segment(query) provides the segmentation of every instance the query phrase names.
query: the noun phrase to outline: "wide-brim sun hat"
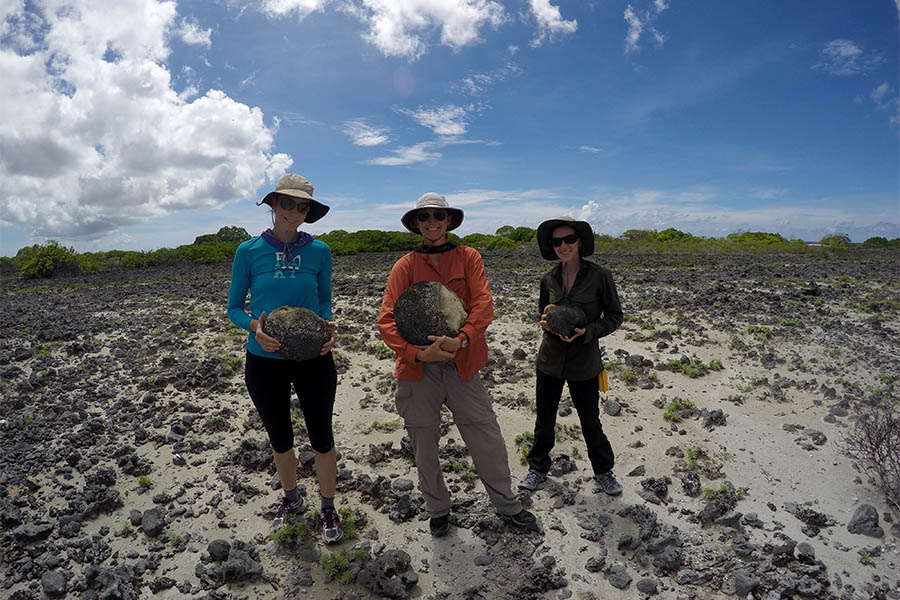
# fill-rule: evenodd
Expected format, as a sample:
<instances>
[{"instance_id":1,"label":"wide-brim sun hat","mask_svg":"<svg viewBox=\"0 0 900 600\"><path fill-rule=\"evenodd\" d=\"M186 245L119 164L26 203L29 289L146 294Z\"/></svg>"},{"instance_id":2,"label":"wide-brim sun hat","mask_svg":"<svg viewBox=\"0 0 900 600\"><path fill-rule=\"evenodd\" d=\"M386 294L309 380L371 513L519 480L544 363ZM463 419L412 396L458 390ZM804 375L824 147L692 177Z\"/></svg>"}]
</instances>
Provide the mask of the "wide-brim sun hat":
<instances>
[{"instance_id":1,"label":"wide-brim sun hat","mask_svg":"<svg viewBox=\"0 0 900 600\"><path fill-rule=\"evenodd\" d=\"M330 207L321 203L313 198L314 187L306 178L298 174L286 174L280 178L275 187L274 191L267 194L264 198L257 202L257 205L265 203L274 208L273 203L279 194L307 200L311 203L305 219L305 223L314 223L323 217L330 209Z\"/></svg>"},{"instance_id":2,"label":"wide-brim sun hat","mask_svg":"<svg viewBox=\"0 0 900 600\"><path fill-rule=\"evenodd\" d=\"M593 231L589 223L585 221L580 221L568 216L563 216L545 221L540 224L537 229L536 236L541 255L544 259L551 260L555 260L559 259L551 243L551 238L554 230L560 226L569 226L574 230L581 240L580 257L590 256L594 251L594 238Z\"/></svg>"},{"instance_id":3,"label":"wide-brim sun hat","mask_svg":"<svg viewBox=\"0 0 900 600\"><path fill-rule=\"evenodd\" d=\"M450 221L447 227L447 231L454 230L460 226L465 215L461 209L450 207L446 199L443 195L432 192L427 192L417 199L414 208L406 212L401 219L404 226L410 231L417 234L421 234L416 216L417 212L422 209L429 208L444 209L448 214Z\"/></svg>"}]
</instances>

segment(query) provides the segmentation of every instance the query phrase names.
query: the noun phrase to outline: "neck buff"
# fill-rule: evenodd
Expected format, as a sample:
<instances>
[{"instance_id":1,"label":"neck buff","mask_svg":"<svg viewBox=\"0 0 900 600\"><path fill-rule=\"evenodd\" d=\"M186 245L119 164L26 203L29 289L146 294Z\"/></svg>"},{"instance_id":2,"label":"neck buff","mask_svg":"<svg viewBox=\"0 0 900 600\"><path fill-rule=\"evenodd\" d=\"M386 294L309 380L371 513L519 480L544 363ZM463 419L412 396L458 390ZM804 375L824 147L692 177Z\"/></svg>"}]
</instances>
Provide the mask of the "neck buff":
<instances>
[{"instance_id":1,"label":"neck buff","mask_svg":"<svg viewBox=\"0 0 900 600\"><path fill-rule=\"evenodd\" d=\"M262 238L277 250L285 252L285 264L290 264L293 254L299 250L303 246L307 244L313 240L313 236L300 230L297 240L291 243L286 243L277 239L270 228L261 233Z\"/></svg>"},{"instance_id":2,"label":"neck buff","mask_svg":"<svg viewBox=\"0 0 900 600\"><path fill-rule=\"evenodd\" d=\"M432 246L420 245L415 251L419 253L430 254L437 254L446 252L456 247L456 243L448 242L438 246Z\"/></svg>"}]
</instances>

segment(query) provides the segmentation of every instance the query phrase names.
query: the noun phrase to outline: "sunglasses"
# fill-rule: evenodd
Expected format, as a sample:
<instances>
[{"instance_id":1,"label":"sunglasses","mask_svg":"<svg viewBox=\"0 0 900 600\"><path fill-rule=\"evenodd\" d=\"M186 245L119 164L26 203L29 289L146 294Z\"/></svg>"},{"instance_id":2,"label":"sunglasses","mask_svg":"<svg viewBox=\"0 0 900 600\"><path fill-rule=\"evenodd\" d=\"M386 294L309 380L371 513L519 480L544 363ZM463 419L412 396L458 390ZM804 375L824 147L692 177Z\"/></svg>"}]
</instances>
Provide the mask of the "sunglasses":
<instances>
[{"instance_id":1,"label":"sunglasses","mask_svg":"<svg viewBox=\"0 0 900 600\"><path fill-rule=\"evenodd\" d=\"M576 234L570 234L563 237L552 237L550 241L553 247L558 247L565 243L569 245L573 245L577 243L581 238Z\"/></svg>"},{"instance_id":2,"label":"sunglasses","mask_svg":"<svg viewBox=\"0 0 900 600\"><path fill-rule=\"evenodd\" d=\"M417 222L424 223L428 220L429 216L433 217L436 221L444 221L447 217L447 212L444 210L435 210L433 211L421 210L416 213Z\"/></svg>"},{"instance_id":3,"label":"sunglasses","mask_svg":"<svg viewBox=\"0 0 900 600\"><path fill-rule=\"evenodd\" d=\"M309 211L310 207L310 203L306 202L299 202L287 196L281 195L278 199L280 207L285 210L296 210L301 213L305 213Z\"/></svg>"}]
</instances>

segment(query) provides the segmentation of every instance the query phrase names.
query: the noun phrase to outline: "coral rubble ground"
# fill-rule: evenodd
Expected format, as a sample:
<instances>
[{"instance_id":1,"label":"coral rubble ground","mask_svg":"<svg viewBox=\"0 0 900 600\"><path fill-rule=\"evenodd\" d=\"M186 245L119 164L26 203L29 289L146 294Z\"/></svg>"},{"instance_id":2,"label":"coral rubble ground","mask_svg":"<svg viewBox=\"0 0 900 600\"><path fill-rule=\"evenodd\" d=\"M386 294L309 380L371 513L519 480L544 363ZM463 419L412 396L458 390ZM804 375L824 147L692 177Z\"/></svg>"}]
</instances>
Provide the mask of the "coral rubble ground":
<instances>
[{"instance_id":1,"label":"coral rubble ground","mask_svg":"<svg viewBox=\"0 0 900 600\"><path fill-rule=\"evenodd\" d=\"M616 472L626 491L614 498L597 491L571 402L564 393L550 477L537 491L521 493L523 501L538 518L538 526L522 532L494 515L449 413L444 416L441 453L454 500L449 536L431 538L403 425L393 406L393 354L380 342L375 323L388 271L397 253L335 257L334 283L340 377L335 422L339 464L338 504L345 521L345 540L326 548L318 534L317 489L300 411L294 413L302 486L310 511L274 533L270 523L279 498L269 446L243 386L243 333L224 316L230 265L182 265L25 281L3 272L0 353L0 596L22 600L33 598L321 598L526 599L900 598L900 515L869 466L846 456L846 441L861 415L879 405L897 410L900 369L900 262L894 250L859 249L803 253L609 252L592 257L613 271L627 317L622 329L604 339L611 389L601 396L601 420L617 454ZM550 266L528 245L484 254L497 314L488 334L490 361L483 373L504 433L514 482L526 472L522 459L533 423L534 358L540 339L536 305L538 276Z\"/></svg>"}]
</instances>

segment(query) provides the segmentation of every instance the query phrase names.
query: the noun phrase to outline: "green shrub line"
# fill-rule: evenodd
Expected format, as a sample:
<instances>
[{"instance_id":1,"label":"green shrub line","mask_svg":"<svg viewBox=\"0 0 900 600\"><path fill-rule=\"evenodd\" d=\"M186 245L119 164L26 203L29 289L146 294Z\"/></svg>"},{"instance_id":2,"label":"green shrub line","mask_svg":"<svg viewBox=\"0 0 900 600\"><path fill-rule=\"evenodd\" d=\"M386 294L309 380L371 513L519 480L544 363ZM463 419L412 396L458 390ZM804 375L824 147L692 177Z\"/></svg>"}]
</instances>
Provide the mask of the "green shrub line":
<instances>
[{"instance_id":1,"label":"green shrub line","mask_svg":"<svg viewBox=\"0 0 900 600\"><path fill-rule=\"evenodd\" d=\"M15 268L23 279L45 278L64 272L94 272L122 268L137 268L180 263L218 263L231 261L239 244L251 237L244 228L228 226L220 229L217 233L198 236L192 244L149 251L128 251L116 250L78 253L54 240L21 248L13 258L0 257L0 268ZM875 248L900 247L900 238L871 237L861 244L852 244L848 235L841 233L825 235L814 248L799 239L788 240L778 234L759 232L732 233L723 238L702 237L670 228L661 231L629 229L619 237L595 234L595 245L599 252L629 249L647 252L662 250L688 252L714 251L787 252L845 251L857 246ZM335 230L315 237L329 245L334 255L350 255L365 252L405 252L415 249L420 243L420 238L411 232L366 230L352 232ZM492 234L472 233L462 237L449 233L451 241L481 250L508 249L536 241L536 231L528 227L513 227L505 224Z\"/></svg>"}]
</instances>

